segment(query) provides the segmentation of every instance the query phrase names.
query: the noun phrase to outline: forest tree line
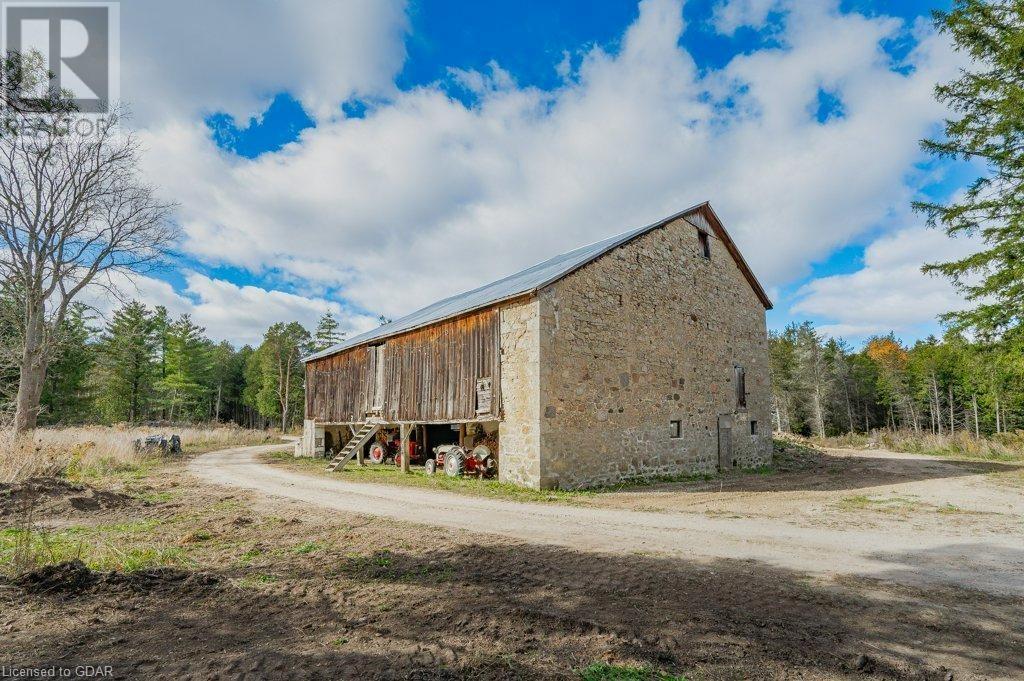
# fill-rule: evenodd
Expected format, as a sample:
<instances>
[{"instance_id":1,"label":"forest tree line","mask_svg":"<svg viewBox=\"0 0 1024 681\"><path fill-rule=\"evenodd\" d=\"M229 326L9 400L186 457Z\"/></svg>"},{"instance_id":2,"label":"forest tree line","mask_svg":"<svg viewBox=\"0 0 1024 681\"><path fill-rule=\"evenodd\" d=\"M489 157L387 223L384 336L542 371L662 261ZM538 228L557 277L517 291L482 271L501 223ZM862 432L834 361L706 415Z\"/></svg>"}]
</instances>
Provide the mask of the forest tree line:
<instances>
[{"instance_id":1,"label":"forest tree line","mask_svg":"<svg viewBox=\"0 0 1024 681\"><path fill-rule=\"evenodd\" d=\"M1002 337L996 342L971 341L957 331L948 330L942 338L931 336L907 346L892 334L870 338L859 350L840 339L824 336L807 321L770 334L770 364L772 379L772 420L777 431L823 437L882 428L939 434L966 432L980 436L1010 431L1024 426L1024 341L1017 333Z\"/></svg>"},{"instance_id":2,"label":"forest tree line","mask_svg":"<svg viewBox=\"0 0 1024 681\"><path fill-rule=\"evenodd\" d=\"M135 300L115 310L103 324L84 304L73 304L59 329L42 392L39 419L41 425L90 423L191 422L219 421L251 428L279 427L287 430L302 421L304 406L304 370L301 357L330 346L344 339L335 316L325 312L313 334L296 322L272 324L257 347L247 345L237 348L227 341L212 341L187 313L174 319L163 306L151 308ZM17 390L18 372L11 362L0 375L0 408L9 407ZM17 333L0 342L9 347L17 342Z\"/></svg>"},{"instance_id":3,"label":"forest tree line","mask_svg":"<svg viewBox=\"0 0 1024 681\"><path fill-rule=\"evenodd\" d=\"M141 148L131 131L103 125L94 136L79 136L63 121L75 111L74 100L52 87L40 110L19 109L16 94L50 80L42 55L8 53L0 63L0 323L0 413L13 412L14 433L27 433L41 423L216 419L254 426L273 423L288 429L303 412L301 356L339 338L336 320L325 318L314 335L295 322L271 325L257 348L212 342L187 314L172 320L166 310L129 302L101 324L77 298L119 274L130 277L167 258L180 238L173 205L162 202L140 169ZM822 435L881 428L989 434L1021 428L1024 321L1024 111L1021 82L1024 65L1022 0L954 0L950 10L934 12L935 25L971 63L954 80L936 85L935 97L950 113L937 137L921 141L922 149L937 160L969 163L982 175L946 200L924 196L912 204L928 225L953 237L971 237L983 246L949 262L924 263L923 271L949 279L969 305L941 316L945 334L906 346L892 335L872 338L858 351L836 338L826 338L806 322L770 336L775 426L780 430Z\"/></svg>"}]
</instances>

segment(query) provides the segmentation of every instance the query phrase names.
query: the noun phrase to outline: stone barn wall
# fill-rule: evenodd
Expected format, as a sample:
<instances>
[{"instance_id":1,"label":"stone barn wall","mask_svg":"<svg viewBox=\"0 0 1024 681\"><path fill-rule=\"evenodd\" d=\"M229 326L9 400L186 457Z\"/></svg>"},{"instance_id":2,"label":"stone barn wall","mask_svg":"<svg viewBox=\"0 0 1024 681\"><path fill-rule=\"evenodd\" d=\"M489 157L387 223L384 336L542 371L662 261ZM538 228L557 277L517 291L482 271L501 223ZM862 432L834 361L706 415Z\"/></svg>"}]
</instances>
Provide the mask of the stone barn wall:
<instances>
[{"instance_id":1,"label":"stone barn wall","mask_svg":"<svg viewBox=\"0 0 1024 681\"><path fill-rule=\"evenodd\" d=\"M540 483L540 460L539 456L540 438L539 378L540 372L539 347L539 310L537 298L532 297L524 301L507 304L500 309L500 336L501 358L500 385L504 418L499 426L499 481L537 488Z\"/></svg>"},{"instance_id":2,"label":"stone barn wall","mask_svg":"<svg viewBox=\"0 0 1024 681\"><path fill-rule=\"evenodd\" d=\"M710 234L711 260L703 258L696 228L681 218L608 253L539 293L540 486L565 488L599 485L633 477L716 471L718 464L718 419L721 414L733 423L732 438L736 466L751 467L766 463L771 456L770 395L765 309L723 244ZM736 364L746 371L747 409L738 408L734 380ZM670 423L681 421L681 437L673 438ZM503 391L512 368L502 368ZM503 423L502 454L508 452ZM752 436L750 421L757 421L757 434Z\"/></svg>"}]
</instances>

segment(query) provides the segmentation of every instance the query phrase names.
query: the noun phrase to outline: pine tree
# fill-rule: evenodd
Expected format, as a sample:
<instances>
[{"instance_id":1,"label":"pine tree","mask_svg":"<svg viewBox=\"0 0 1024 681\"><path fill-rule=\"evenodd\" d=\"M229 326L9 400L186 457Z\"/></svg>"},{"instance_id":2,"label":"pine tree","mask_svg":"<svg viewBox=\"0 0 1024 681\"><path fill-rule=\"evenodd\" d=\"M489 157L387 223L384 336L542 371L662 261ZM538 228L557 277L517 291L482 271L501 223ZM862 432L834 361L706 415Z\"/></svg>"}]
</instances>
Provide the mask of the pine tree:
<instances>
[{"instance_id":1,"label":"pine tree","mask_svg":"<svg viewBox=\"0 0 1024 681\"><path fill-rule=\"evenodd\" d=\"M243 404L246 408L248 417L247 424L251 427L255 427L257 423L257 416L262 420L259 425L265 427L267 418L261 405L260 395L264 393L263 357L266 353L260 353L258 349L253 349L246 347L240 354L244 356L243 375L244 383L241 399ZM274 413L271 406L270 414Z\"/></svg>"},{"instance_id":2,"label":"pine tree","mask_svg":"<svg viewBox=\"0 0 1024 681\"><path fill-rule=\"evenodd\" d=\"M985 244L984 250L956 261L925 265L925 271L949 276L969 300L980 303L973 309L944 315L958 328L971 328L993 337L1024 321L1024 198L1024 34L1024 0L955 0L951 11L934 13L938 29L951 36L957 49L971 56L973 66L952 82L936 87L936 96L959 116L946 122L944 139L922 141L922 148L940 158L956 158L978 162L987 172L951 203L917 202L914 207L926 214L930 225L942 227L950 236L979 235Z\"/></svg>"},{"instance_id":3,"label":"pine tree","mask_svg":"<svg viewBox=\"0 0 1024 681\"><path fill-rule=\"evenodd\" d=\"M153 394L153 382L156 376L155 356L158 343L156 324L153 314L140 302L132 301L115 312L105 328L97 347L97 362L93 380L97 396L98 413L105 421L121 421L136 422L147 417Z\"/></svg>"},{"instance_id":4,"label":"pine tree","mask_svg":"<svg viewBox=\"0 0 1024 681\"><path fill-rule=\"evenodd\" d=\"M321 316L314 334L313 351L318 352L333 346L341 342L345 337L344 332L339 331L340 324L331 312L327 311Z\"/></svg>"},{"instance_id":5,"label":"pine tree","mask_svg":"<svg viewBox=\"0 0 1024 681\"><path fill-rule=\"evenodd\" d=\"M13 409L14 399L18 389L19 369L19 359L21 355L21 310L23 304L13 281L0 281L0 413Z\"/></svg>"},{"instance_id":6,"label":"pine tree","mask_svg":"<svg viewBox=\"0 0 1024 681\"><path fill-rule=\"evenodd\" d=\"M95 330L88 325L91 318L87 307L81 303L73 303L59 330L55 345L58 351L55 357L50 363L40 401L42 408L40 419L43 423L78 423L84 421L89 415L91 407L91 395L87 381L94 359L94 348L89 344Z\"/></svg>"},{"instance_id":7,"label":"pine tree","mask_svg":"<svg viewBox=\"0 0 1024 681\"><path fill-rule=\"evenodd\" d=\"M194 324L189 314L184 314L167 328L164 375L158 384L169 420L200 420L209 415L205 399L209 393L208 387L212 369L210 342L204 337L205 329Z\"/></svg>"}]
</instances>

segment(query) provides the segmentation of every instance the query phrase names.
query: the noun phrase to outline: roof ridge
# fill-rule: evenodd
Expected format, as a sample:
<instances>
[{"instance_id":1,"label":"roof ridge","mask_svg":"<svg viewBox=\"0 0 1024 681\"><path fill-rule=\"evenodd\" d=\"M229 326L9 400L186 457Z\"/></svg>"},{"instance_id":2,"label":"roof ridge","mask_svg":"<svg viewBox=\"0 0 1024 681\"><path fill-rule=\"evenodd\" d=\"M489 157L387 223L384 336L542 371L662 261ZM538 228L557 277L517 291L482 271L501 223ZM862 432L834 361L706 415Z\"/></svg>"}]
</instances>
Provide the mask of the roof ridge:
<instances>
[{"instance_id":1,"label":"roof ridge","mask_svg":"<svg viewBox=\"0 0 1024 681\"><path fill-rule=\"evenodd\" d=\"M701 210L706 210L713 221L712 225L755 292L767 309L771 309L771 303L708 202L703 202L650 224L623 232L562 253L483 285L436 301L395 320L303 358L304 362L328 356L366 343L383 339L432 324L539 290L565 277L614 249L650 231ZM521 279L517 285L512 283Z\"/></svg>"}]
</instances>

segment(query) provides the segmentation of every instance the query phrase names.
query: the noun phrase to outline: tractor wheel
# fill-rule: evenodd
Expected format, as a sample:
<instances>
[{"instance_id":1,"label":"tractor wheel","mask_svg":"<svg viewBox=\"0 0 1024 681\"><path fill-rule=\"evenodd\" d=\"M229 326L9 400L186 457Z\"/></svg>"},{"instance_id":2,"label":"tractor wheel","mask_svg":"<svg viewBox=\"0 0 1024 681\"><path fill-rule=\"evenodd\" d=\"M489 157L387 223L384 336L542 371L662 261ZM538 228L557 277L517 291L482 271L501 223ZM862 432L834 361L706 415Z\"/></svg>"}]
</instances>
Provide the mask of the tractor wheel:
<instances>
[{"instance_id":1,"label":"tractor wheel","mask_svg":"<svg viewBox=\"0 0 1024 681\"><path fill-rule=\"evenodd\" d=\"M424 465L425 474L429 476L433 476L436 472L437 466L435 459L427 459Z\"/></svg>"},{"instance_id":2,"label":"tractor wheel","mask_svg":"<svg viewBox=\"0 0 1024 681\"><path fill-rule=\"evenodd\" d=\"M379 464L383 463L386 457L386 449L381 443L377 442L370 447L369 454L369 461L374 464Z\"/></svg>"},{"instance_id":3,"label":"tractor wheel","mask_svg":"<svg viewBox=\"0 0 1024 681\"><path fill-rule=\"evenodd\" d=\"M465 452L460 448L454 448L445 454L444 471L450 477L459 477L463 475L465 471Z\"/></svg>"}]
</instances>

